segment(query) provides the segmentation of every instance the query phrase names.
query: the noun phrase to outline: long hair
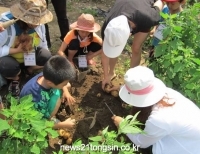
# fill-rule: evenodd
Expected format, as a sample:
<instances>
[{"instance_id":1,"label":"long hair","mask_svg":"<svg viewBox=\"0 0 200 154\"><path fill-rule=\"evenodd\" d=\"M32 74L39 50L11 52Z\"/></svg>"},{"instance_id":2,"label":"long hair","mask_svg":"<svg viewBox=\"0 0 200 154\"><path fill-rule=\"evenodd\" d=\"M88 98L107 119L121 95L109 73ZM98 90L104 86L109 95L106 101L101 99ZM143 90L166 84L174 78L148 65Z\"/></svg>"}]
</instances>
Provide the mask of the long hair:
<instances>
[{"instance_id":1,"label":"long hair","mask_svg":"<svg viewBox=\"0 0 200 154\"><path fill-rule=\"evenodd\" d=\"M137 120L141 122L144 125L141 125L141 129L144 129L145 128L145 124L152 111L153 107L155 104L153 105L146 107L132 107L131 114L134 115L138 112L140 111L140 112L137 117ZM175 103L176 102L170 103L168 101L170 98L166 96L165 96L157 103L156 104L157 105L160 107L169 107L174 105Z\"/></svg>"},{"instance_id":2,"label":"long hair","mask_svg":"<svg viewBox=\"0 0 200 154\"><path fill-rule=\"evenodd\" d=\"M16 22L17 24L20 28L21 29L25 32L22 33L27 33L27 32L29 28L28 24L21 20L19 20Z\"/></svg>"},{"instance_id":3,"label":"long hair","mask_svg":"<svg viewBox=\"0 0 200 154\"><path fill-rule=\"evenodd\" d=\"M89 40L92 41L93 39L93 32L89 32L91 33L88 35ZM80 35L78 33L78 30L74 30L74 35L76 36Z\"/></svg>"}]
</instances>

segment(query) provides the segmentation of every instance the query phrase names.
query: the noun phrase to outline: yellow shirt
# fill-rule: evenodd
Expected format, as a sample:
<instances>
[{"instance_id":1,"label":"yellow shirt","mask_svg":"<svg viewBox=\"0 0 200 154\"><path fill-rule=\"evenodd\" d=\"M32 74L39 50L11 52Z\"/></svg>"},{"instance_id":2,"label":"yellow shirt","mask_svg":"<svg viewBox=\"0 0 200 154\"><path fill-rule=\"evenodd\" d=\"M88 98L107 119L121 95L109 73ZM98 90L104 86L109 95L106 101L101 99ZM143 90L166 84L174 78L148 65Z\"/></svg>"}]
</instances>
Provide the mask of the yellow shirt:
<instances>
[{"instance_id":1,"label":"yellow shirt","mask_svg":"<svg viewBox=\"0 0 200 154\"><path fill-rule=\"evenodd\" d=\"M32 50L31 51L35 50L34 49L34 46L38 47L36 46L39 46L40 40L40 39L37 33L35 32L32 33L28 35L31 36L33 38L32 41L33 39L32 44ZM19 63L23 63L24 61L24 52L19 52L21 53L12 54L11 56L15 58ZM16 46L17 41L18 43L18 36L16 36L15 39L15 41L12 47L13 48L17 47Z\"/></svg>"}]
</instances>

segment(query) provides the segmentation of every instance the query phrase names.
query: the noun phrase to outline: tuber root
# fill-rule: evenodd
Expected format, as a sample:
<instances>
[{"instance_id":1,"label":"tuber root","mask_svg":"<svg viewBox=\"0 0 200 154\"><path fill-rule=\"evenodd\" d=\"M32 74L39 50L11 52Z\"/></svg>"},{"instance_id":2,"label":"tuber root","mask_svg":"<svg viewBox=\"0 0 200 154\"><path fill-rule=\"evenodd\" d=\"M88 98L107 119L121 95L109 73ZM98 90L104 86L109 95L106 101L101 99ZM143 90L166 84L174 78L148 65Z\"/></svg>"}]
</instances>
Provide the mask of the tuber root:
<instances>
[{"instance_id":1,"label":"tuber root","mask_svg":"<svg viewBox=\"0 0 200 154\"><path fill-rule=\"evenodd\" d=\"M115 97L118 97L119 96L119 92L115 90L113 91L111 91L111 95Z\"/></svg>"},{"instance_id":2,"label":"tuber root","mask_svg":"<svg viewBox=\"0 0 200 154\"><path fill-rule=\"evenodd\" d=\"M72 142L72 138L68 138L66 142L66 144L70 145Z\"/></svg>"},{"instance_id":3,"label":"tuber root","mask_svg":"<svg viewBox=\"0 0 200 154\"><path fill-rule=\"evenodd\" d=\"M59 135L60 136L64 136L65 132L65 130L61 129L58 131Z\"/></svg>"}]
</instances>

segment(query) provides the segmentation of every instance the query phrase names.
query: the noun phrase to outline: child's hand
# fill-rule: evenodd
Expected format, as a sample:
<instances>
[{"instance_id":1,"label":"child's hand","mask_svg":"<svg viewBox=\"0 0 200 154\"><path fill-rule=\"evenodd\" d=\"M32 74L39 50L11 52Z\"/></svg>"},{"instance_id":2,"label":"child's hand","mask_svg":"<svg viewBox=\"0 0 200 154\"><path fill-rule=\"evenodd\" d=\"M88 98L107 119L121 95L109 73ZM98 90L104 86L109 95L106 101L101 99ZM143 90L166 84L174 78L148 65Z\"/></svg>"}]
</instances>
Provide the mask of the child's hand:
<instances>
[{"instance_id":1,"label":"child's hand","mask_svg":"<svg viewBox=\"0 0 200 154\"><path fill-rule=\"evenodd\" d=\"M74 97L72 97L68 89L71 85L68 83L67 85L63 87L62 103L63 102L67 101L68 106L69 105L73 105L76 101Z\"/></svg>"},{"instance_id":2,"label":"child's hand","mask_svg":"<svg viewBox=\"0 0 200 154\"><path fill-rule=\"evenodd\" d=\"M76 123L75 119L68 118L67 120L66 118L66 120L61 123L63 123L63 127L70 129L74 128Z\"/></svg>"},{"instance_id":3,"label":"child's hand","mask_svg":"<svg viewBox=\"0 0 200 154\"><path fill-rule=\"evenodd\" d=\"M158 26L154 26L152 30L151 30L149 34L151 38L152 37L153 37L157 27Z\"/></svg>"},{"instance_id":4,"label":"child's hand","mask_svg":"<svg viewBox=\"0 0 200 154\"><path fill-rule=\"evenodd\" d=\"M115 116L115 114L112 118L114 123L118 128L120 123L123 119L123 118L119 116Z\"/></svg>"},{"instance_id":5,"label":"child's hand","mask_svg":"<svg viewBox=\"0 0 200 154\"><path fill-rule=\"evenodd\" d=\"M64 91L62 98L63 99L62 102L65 102L65 99L67 104L65 105L69 104L67 105L72 105L76 102L75 98L71 96L71 94L66 92L66 94Z\"/></svg>"}]
</instances>

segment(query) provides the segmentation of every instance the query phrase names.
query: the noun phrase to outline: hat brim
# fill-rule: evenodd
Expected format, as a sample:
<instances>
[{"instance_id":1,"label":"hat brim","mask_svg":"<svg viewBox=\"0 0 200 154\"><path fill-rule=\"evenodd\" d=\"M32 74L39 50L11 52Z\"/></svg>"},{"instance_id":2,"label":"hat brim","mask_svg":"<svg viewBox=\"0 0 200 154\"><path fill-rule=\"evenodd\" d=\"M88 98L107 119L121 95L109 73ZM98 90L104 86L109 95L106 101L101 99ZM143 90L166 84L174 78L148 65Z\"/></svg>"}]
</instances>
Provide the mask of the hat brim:
<instances>
[{"instance_id":1,"label":"hat brim","mask_svg":"<svg viewBox=\"0 0 200 154\"><path fill-rule=\"evenodd\" d=\"M32 15L29 14L22 16L24 13L23 11L19 9L20 7L19 5L21 4L18 3L13 5L10 8L10 10L12 14L15 18L18 18L23 21L29 24L38 25L44 24L49 22L53 20L53 14L48 10L47 9L45 14L46 15L44 15L40 17L39 17Z\"/></svg>"},{"instance_id":2,"label":"hat brim","mask_svg":"<svg viewBox=\"0 0 200 154\"><path fill-rule=\"evenodd\" d=\"M79 28L77 24L77 22L75 22L71 24L70 27L71 29L78 30L86 31L91 32L95 32L99 31L101 27L100 26L98 23L94 23L94 25L93 29L89 30L90 29Z\"/></svg>"},{"instance_id":3,"label":"hat brim","mask_svg":"<svg viewBox=\"0 0 200 154\"><path fill-rule=\"evenodd\" d=\"M109 45L109 44L106 38L106 34L103 41L103 51L106 56L110 58L115 58L119 56L120 56L120 55L124 49L125 46L129 37L129 35L126 36L126 41L124 41L124 43L118 46L114 47Z\"/></svg>"},{"instance_id":4,"label":"hat brim","mask_svg":"<svg viewBox=\"0 0 200 154\"><path fill-rule=\"evenodd\" d=\"M136 107L147 107L155 104L161 100L165 95L166 91L166 86L160 79L156 78L155 77L154 84L154 88L150 93L143 95L136 95L128 92L128 91L124 85L120 90L119 95L122 100L128 104L129 104Z\"/></svg>"}]
</instances>

